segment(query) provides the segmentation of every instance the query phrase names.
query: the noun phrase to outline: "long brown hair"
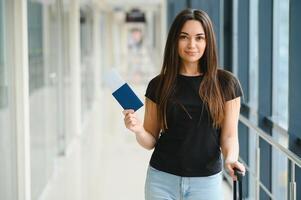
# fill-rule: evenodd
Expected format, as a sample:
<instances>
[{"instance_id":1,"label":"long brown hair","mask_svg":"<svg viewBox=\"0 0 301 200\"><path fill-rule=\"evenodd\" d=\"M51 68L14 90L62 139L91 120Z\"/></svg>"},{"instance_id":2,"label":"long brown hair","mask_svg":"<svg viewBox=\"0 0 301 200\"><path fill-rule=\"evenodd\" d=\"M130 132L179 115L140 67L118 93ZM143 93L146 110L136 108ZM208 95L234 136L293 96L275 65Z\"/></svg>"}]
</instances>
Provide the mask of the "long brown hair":
<instances>
[{"instance_id":1,"label":"long brown hair","mask_svg":"<svg viewBox=\"0 0 301 200\"><path fill-rule=\"evenodd\" d=\"M214 127L219 128L221 125L224 118L224 108L225 100L219 79L220 76L224 80L229 79L231 75L230 73L226 73L222 70L218 70L217 55L216 41L212 24L208 14L201 10L191 9L185 9L178 14L174 20L170 28L165 46L163 63L160 75L159 88L158 86L157 95L159 98L157 110L158 116L162 130L166 130L168 127L166 119L166 113L168 100L172 94L175 86L177 76L180 70L181 63L181 59L178 52L178 43L180 32L186 21L191 20L196 20L201 23L205 31L206 47L203 55L199 61L199 69L204 75L203 79L200 86L199 91L200 96L207 108L212 118Z\"/></svg>"}]
</instances>

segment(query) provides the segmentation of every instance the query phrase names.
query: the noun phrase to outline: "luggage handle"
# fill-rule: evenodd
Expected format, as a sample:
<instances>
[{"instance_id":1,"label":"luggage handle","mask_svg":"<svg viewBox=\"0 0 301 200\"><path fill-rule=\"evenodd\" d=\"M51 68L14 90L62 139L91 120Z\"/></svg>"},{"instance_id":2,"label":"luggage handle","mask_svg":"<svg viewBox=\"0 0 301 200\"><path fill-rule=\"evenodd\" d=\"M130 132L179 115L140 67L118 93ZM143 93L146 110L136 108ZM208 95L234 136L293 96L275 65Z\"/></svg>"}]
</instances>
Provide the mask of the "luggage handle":
<instances>
[{"instance_id":1,"label":"luggage handle","mask_svg":"<svg viewBox=\"0 0 301 200\"><path fill-rule=\"evenodd\" d=\"M236 199L242 200L242 180L244 175L243 172L236 168L234 169L234 173L237 177L237 181L233 181L233 200L238 200ZM239 186L239 191L237 191L237 183Z\"/></svg>"}]
</instances>

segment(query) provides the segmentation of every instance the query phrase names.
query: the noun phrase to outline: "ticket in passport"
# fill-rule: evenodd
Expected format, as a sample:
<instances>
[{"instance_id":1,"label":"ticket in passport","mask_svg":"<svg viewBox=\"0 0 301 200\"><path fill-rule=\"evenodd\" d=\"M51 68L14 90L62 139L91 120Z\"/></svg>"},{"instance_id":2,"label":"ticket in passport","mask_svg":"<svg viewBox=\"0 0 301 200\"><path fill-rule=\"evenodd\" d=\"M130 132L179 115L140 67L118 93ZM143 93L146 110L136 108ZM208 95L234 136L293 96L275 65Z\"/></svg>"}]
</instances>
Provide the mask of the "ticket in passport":
<instances>
[{"instance_id":1,"label":"ticket in passport","mask_svg":"<svg viewBox=\"0 0 301 200\"><path fill-rule=\"evenodd\" d=\"M132 109L136 111L143 106L142 102L131 88L122 78L119 74L117 70L113 69L107 73L106 79L107 84L110 88L113 96L125 111L127 109Z\"/></svg>"}]
</instances>

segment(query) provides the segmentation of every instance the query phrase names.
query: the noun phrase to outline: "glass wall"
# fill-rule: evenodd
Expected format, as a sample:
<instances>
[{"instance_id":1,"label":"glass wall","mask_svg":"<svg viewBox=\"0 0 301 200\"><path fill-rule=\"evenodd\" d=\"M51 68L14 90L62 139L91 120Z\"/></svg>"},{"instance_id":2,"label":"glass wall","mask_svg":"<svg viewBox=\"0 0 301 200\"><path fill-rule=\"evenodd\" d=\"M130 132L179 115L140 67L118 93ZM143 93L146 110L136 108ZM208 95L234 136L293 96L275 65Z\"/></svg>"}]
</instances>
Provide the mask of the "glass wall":
<instances>
[{"instance_id":1,"label":"glass wall","mask_svg":"<svg viewBox=\"0 0 301 200\"><path fill-rule=\"evenodd\" d=\"M77 93L79 89L74 81L78 81L70 62L72 58L70 48L73 35L78 37L78 33L72 34L69 30L75 27L70 21L74 22L70 16L74 16L76 12L70 12L70 9L76 10L63 0L47 1L27 0L25 4L8 1L0 0L0 158L0 199L14 200L18 198L18 185L17 174L17 147L15 129L15 117L21 113L14 103L16 89L12 79L19 77L21 71L15 71L14 67L9 67L10 58L17 59L15 55L9 54L16 51L6 47L14 46L14 41L9 41L6 37L16 34L12 31L26 20L19 21L7 17L15 14L8 11L19 8L21 4L27 7L27 17L28 45L28 65L29 105L20 103L21 108L29 109L30 148L31 192L32 199L40 199L55 170L55 163L60 156L64 155L68 144L80 130L74 130L73 118L70 114L72 108L78 99L73 98ZM90 109L94 96L94 79L93 46L93 14L91 9L86 12L88 17L86 21L82 21L81 26L82 69L81 73L82 77L83 105L75 105L84 107L84 112ZM21 54L27 51L23 48ZM24 170L20 164L19 169Z\"/></svg>"},{"instance_id":2,"label":"glass wall","mask_svg":"<svg viewBox=\"0 0 301 200\"><path fill-rule=\"evenodd\" d=\"M29 1L28 4L28 42L29 64L29 80L30 102L30 127L31 149L31 181L32 198L37 199L47 182L47 175L46 171L48 166L47 163L47 148L49 140L47 138L46 131L47 127L46 123L48 119L46 107L54 105L46 105L46 96L51 99L51 95L46 91L45 84L45 78L46 72L44 62L45 62L44 58L43 39L43 7L41 4Z\"/></svg>"},{"instance_id":3,"label":"glass wall","mask_svg":"<svg viewBox=\"0 0 301 200\"><path fill-rule=\"evenodd\" d=\"M248 105L250 109L248 113L250 121L255 124L259 122L258 126L270 134L281 144L286 147L288 146L287 126L288 122L288 72L289 68L288 63L289 53L288 55L289 27L289 0L282 1L280 0L260 1L256 0L248 1L240 1L234 0L234 10L243 10L238 6L246 2L250 6L248 15L246 11L243 11L244 15L249 16L249 46L247 54L249 55L249 67L248 73L249 81L249 94ZM262 140L259 142L261 154L260 167L260 179L263 183L276 199L287 199L287 195L288 185L287 187L288 165L287 160L284 155L275 149ZM244 49L245 45L239 48L239 38L241 35L239 32L247 23L238 23L243 19L234 12L233 22L238 25L234 28L234 32L233 36L234 42L234 56L241 54L238 58L247 62L248 58L241 53L235 53L239 49ZM249 140L247 144L249 149L248 158L250 174L256 171L256 155L254 151L256 148L256 133L251 130L248 138ZM249 181L248 194L251 199L256 197L256 179L251 176ZM268 200L267 194L261 189L260 197ZM234 70L239 72L246 64L238 64L239 68ZM263 122L263 118L271 121L270 126ZM241 155L244 152L240 151ZM239 132L241 137L241 130Z\"/></svg>"},{"instance_id":4,"label":"glass wall","mask_svg":"<svg viewBox=\"0 0 301 200\"><path fill-rule=\"evenodd\" d=\"M69 31L69 13L68 4L64 5L63 1L52 1L46 4L32 0L28 0L28 39L29 65L30 107L30 125L31 147L31 167L32 174L31 178L32 184L32 195L33 199L37 199L41 194L54 170L54 163L58 156L65 154L67 145L71 140L74 133L70 132L72 124L70 114L70 109L72 99L71 88L72 83L70 70Z\"/></svg>"},{"instance_id":5,"label":"glass wall","mask_svg":"<svg viewBox=\"0 0 301 200\"><path fill-rule=\"evenodd\" d=\"M15 136L11 127L10 114L10 110L11 106L9 100L9 82L9 76L8 67L5 61L5 27L6 23L5 8L5 1L0 0L0 159L0 199L17 200L16 168L16 158L15 149L16 151Z\"/></svg>"},{"instance_id":6,"label":"glass wall","mask_svg":"<svg viewBox=\"0 0 301 200\"><path fill-rule=\"evenodd\" d=\"M288 82L289 64L288 66L289 50L289 0L274 0L273 5L273 22L274 20L273 29L273 41L273 89L273 103L272 120L275 124L273 131L273 137L281 144L285 147L288 147L288 136L286 132L288 129ZM273 182L272 189L274 196L278 199L286 199L288 194L287 195L288 188L287 186L288 162L285 155L277 150L273 148L273 167L272 172Z\"/></svg>"},{"instance_id":7,"label":"glass wall","mask_svg":"<svg viewBox=\"0 0 301 200\"><path fill-rule=\"evenodd\" d=\"M63 13L62 1L55 1L45 4L36 1L28 0L28 39L29 65L30 107L30 125L31 147L31 168L32 174L31 178L32 184L32 195L33 199L37 199L41 194L54 170L54 162L57 157L64 154L66 149L66 138L71 138L68 131L71 124L69 120L68 114L70 110L68 103L71 99L70 95L70 71L68 58L68 14Z\"/></svg>"}]
</instances>

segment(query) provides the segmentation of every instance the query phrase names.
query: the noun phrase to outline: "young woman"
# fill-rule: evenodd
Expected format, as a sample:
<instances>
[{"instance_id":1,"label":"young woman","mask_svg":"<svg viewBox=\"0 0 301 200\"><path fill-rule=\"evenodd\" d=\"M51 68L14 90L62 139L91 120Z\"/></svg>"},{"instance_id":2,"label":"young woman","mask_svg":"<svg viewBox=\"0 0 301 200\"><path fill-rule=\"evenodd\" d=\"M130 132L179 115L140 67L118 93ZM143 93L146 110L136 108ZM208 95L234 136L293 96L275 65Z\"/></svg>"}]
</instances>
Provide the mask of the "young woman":
<instances>
[{"instance_id":1,"label":"young woman","mask_svg":"<svg viewBox=\"0 0 301 200\"><path fill-rule=\"evenodd\" d=\"M177 15L170 28L165 48L163 66L160 74L151 80L146 91L144 124L139 120L133 110L123 110L125 126L134 133L139 144L149 150L155 148L150 161L145 187L145 200L223 200L222 181L222 165L221 152L223 155L225 167L235 181L234 167L245 173L245 168L238 160L239 151L238 136L238 119L240 111L240 99L242 92L239 82L231 73L218 68L215 37L211 20L203 10L185 9Z\"/></svg>"}]
</instances>

